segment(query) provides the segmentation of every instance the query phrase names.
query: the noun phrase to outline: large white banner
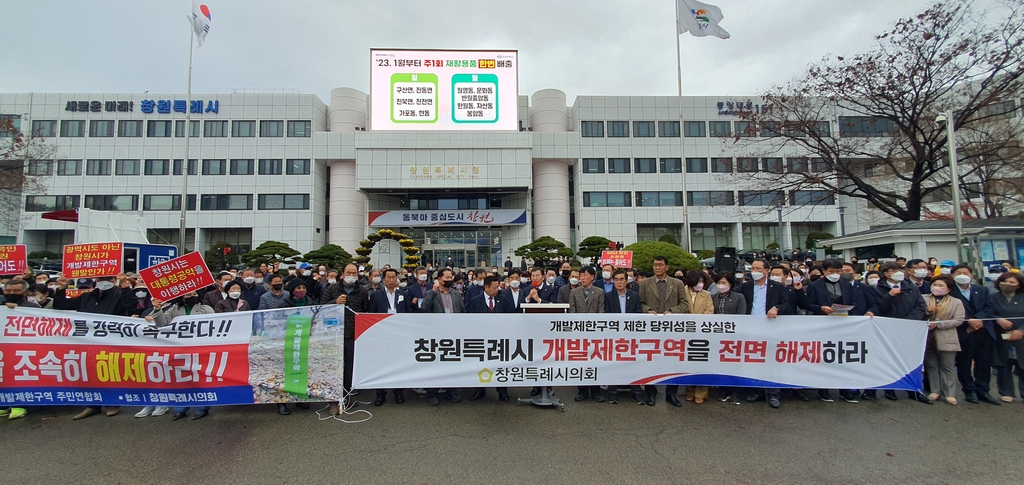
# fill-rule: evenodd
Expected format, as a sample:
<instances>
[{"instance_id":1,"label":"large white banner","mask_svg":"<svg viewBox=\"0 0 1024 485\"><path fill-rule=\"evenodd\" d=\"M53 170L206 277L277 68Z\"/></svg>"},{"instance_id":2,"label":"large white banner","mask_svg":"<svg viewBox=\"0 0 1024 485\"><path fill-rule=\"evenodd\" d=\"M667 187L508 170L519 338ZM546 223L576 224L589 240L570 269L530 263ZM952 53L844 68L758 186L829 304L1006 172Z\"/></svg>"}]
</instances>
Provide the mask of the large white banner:
<instances>
[{"instance_id":1,"label":"large white banner","mask_svg":"<svg viewBox=\"0 0 1024 485\"><path fill-rule=\"evenodd\" d=\"M605 385L666 384L753 387L859 389L871 388L916 390L921 388L921 371L927 331L926 322L874 317L805 316L771 319L761 316L714 315L578 314L411 314L362 314L357 316L354 364L354 387L365 389L377 388Z\"/></svg>"}]
</instances>

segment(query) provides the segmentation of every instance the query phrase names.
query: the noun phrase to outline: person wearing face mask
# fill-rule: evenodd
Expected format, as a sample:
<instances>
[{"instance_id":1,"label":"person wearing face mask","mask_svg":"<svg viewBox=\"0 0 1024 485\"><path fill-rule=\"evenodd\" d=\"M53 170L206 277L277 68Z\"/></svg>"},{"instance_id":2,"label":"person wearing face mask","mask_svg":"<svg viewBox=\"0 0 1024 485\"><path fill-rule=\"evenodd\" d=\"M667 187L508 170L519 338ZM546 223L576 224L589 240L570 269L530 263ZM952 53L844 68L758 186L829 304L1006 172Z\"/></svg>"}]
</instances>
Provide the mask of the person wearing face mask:
<instances>
[{"instance_id":1,"label":"person wearing face mask","mask_svg":"<svg viewBox=\"0 0 1024 485\"><path fill-rule=\"evenodd\" d=\"M774 266L769 269L769 279L774 282L778 283L783 286L784 297L787 304L787 314L792 315L797 315L797 309L807 306L804 292L796 292L791 285L791 279L789 279L790 284L788 286L786 283L789 273L787 269L782 266Z\"/></svg>"},{"instance_id":2,"label":"person wearing face mask","mask_svg":"<svg viewBox=\"0 0 1024 485\"><path fill-rule=\"evenodd\" d=\"M368 312L384 314L410 313L412 309L408 295L403 289L399 288L398 271L392 268L383 270L382 290L370 295ZM386 401L387 389L377 389L374 406L382 406ZM405 403L404 389L394 389L393 393L396 405Z\"/></svg>"},{"instance_id":3,"label":"person wearing face mask","mask_svg":"<svg viewBox=\"0 0 1024 485\"><path fill-rule=\"evenodd\" d=\"M1015 373L1022 393L1024 393L1024 372L1021 368L1021 363L1024 358L1024 278L1020 273L1004 272L995 281L996 292L989 295L986 311L990 318L994 318L1000 337L997 341L993 364L997 371L997 386L1002 402L1011 403L1017 396L1014 387L1013 378ZM1010 354L1011 347L1016 353L1016 361L1012 360Z\"/></svg>"},{"instance_id":4,"label":"person wearing face mask","mask_svg":"<svg viewBox=\"0 0 1024 485\"><path fill-rule=\"evenodd\" d=\"M955 285L950 295L961 301L965 311L965 322L957 328L958 338L961 349L957 354L955 362L958 376L967 402L974 404L984 402L995 405L1001 403L990 395L991 368L995 352L995 346L998 335L995 321L991 319L986 310L990 296L988 288L974 283L971 268L965 264L952 267L952 274Z\"/></svg>"},{"instance_id":5,"label":"person wearing face mask","mask_svg":"<svg viewBox=\"0 0 1024 485\"><path fill-rule=\"evenodd\" d=\"M234 279L229 272L221 272L218 276L217 285L206 291L202 298L202 304L215 308L217 303L227 297L227 293L224 290L225 285Z\"/></svg>"},{"instance_id":6,"label":"person wearing face mask","mask_svg":"<svg viewBox=\"0 0 1024 485\"><path fill-rule=\"evenodd\" d=\"M951 260L943 260L941 262L933 275L933 276L942 275L950 275L954 266L956 266L955 262Z\"/></svg>"},{"instance_id":7,"label":"person wearing face mask","mask_svg":"<svg viewBox=\"0 0 1024 485\"><path fill-rule=\"evenodd\" d=\"M614 285L612 279L612 274L616 268L610 264L603 264L600 273L594 282L594 286L603 289L606 293L614 289Z\"/></svg>"},{"instance_id":8,"label":"person wearing face mask","mask_svg":"<svg viewBox=\"0 0 1024 485\"><path fill-rule=\"evenodd\" d=\"M47 309L52 309L53 307L52 291L46 284L37 284L30 287L29 291L25 299L40 306L40 308Z\"/></svg>"},{"instance_id":9,"label":"person wearing face mask","mask_svg":"<svg viewBox=\"0 0 1024 485\"><path fill-rule=\"evenodd\" d=\"M246 300L242 296L242 283L236 280L227 283L224 287L227 297L218 302L214 308L216 313L227 313L241 311L248 311L251 309Z\"/></svg>"},{"instance_id":10,"label":"person wearing face mask","mask_svg":"<svg viewBox=\"0 0 1024 485\"><path fill-rule=\"evenodd\" d=\"M914 284L918 289L921 294L928 294L930 291L930 284L929 279L931 274L928 268L928 264L924 260L918 259L912 259L907 264L905 268L905 273L908 278L910 283Z\"/></svg>"},{"instance_id":11,"label":"person wearing face mask","mask_svg":"<svg viewBox=\"0 0 1024 485\"><path fill-rule=\"evenodd\" d=\"M338 271L334 269L328 269L326 273L325 277L320 279L318 283L321 289L321 296L324 290L329 286L334 284L338 282Z\"/></svg>"},{"instance_id":12,"label":"person wearing face mask","mask_svg":"<svg viewBox=\"0 0 1024 485\"><path fill-rule=\"evenodd\" d=\"M511 271L511 270L514 266L510 256L507 256L504 265L507 271Z\"/></svg>"},{"instance_id":13,"label":"person wearing face mask","mask_svg":"<svg viewBox=\"0 0 1024 485\"><path fill-rule=\"evenodd\" d=\"M554 303L557 298L557 289L553 283L554 277L549 278L552 282L550 285L544 275L544 270L539 267L534 267L531 271L528 283L529 287L524 300L525 303Z\"/></svg>"},{"instance_id":14,"label":"person wearing face mask","mask_svg":"<svg viewBox=\"0 0 1024 485\"><path fill-rule=\"evenodd\" d=\"M891 318L901 318L910 320L921 321L925 320L927 316L927 307L917 285L904 279L905 275L895 263L890 262L882 265L880 272L885 279L880 281L875 288L879 311L878 315ZM876 390L865 390L862 395L863 400L876 400ZM890 400L898 400L895 391L885 389L885 397ZM927 397L918 392L913 395L922 403L931 404Z\"/></svg>"},{"instance_id":15,"label":"person wearing face mask","mask_svg":"<svg viewBox=\"0 0 1024 485\"><path fill-rule=\"evenodd\" d=\"M931 393L926 397L933 402L943 396L948 404L958 405L955 397L956 387L955 359L957 353L961 350L956 328L964 323L965 315L964 307L960 300L950 295L951 290L957 285L949 274L932 277L931 294L923 296L927 307L929 333L926 346L925 365Z\"/></svg>"},{"instance_id":16,"label":"person wearing face mask","mask_svg":"<svg viewBox=\"0 0 1024 485\"><path fill-rule=\"evenodd\" d=\"M744 295L739 291L732 291L737 283L733 273L728 271L724 271L715 276L716 287L718 291L712 298L712 302L715 314L732 315L741 315L747 313L747 304ZM725 402L729 402L734 405L739 405L741 401L738 394L739 388L723 387L722 390L720 401Z\"/></svg>"},{"instance_id":17,"label":"person wearing face mask","mask_svg":"<svg viewBox=\"0 0 1024 485\"><path fill-rule=\"evenodd\" d=\"M466 312L465 302L453 292L454 278L453 272L449 269L444 268L439 271L439 277L431 290L427 292L422 302L421 312L428 313L449 314ZM428 405L439 406L438 388L426 389ZM457 403L462 401L457 389L451 388L446 391L447 400Z\"/></svg>"},{"instance_id":18,"label":"person wearing face mask","mask_svg":"<svg viewBox=\"0 0 1024 485\"><path fill-rule=\"evenodd\" d=\"M399 279L398 285L400 289L405 290L408 288L408 277L406 276L400 276ZM411 304L411 297L410 299L410 306ZM412 311L414 310L409 310Z\"/></svg>"},{"instance_id":19,"label":"person wearing face mask","mask_svg":"<svg viewBox=\"0 0 1024 485\"><path fill-rule=\"evenodd\" d=\"M382 280L380 271L372 268L368 275L368 283L366 287L368 296L372 296L372 294L383 289L381 282Z\"/></svg>"},{"instance_id":20,"label":"person wearing face mask","mask_svg":"<svg viewBox=\"0 0 1024 485\"><path fill-rule=\"evenodd\" d=\"M414 312L419 311L422 301L431 288L431 283L428 278L428 273L424 267L417 267L414 273L414 279L410 280L407 289Z\"/></svg>"},{"instance_id":21,"label":"person wearing face mask","mask_svg":"<svg viewBox=\"0 0 1024 485\"><path fill-rule=\"evenodd\" d=\"M467 304L473 298L483 293L483 281L487 271L481 268L474 271L470 271L470 275L467 280L469 285L464 292L464 303Z\"/></svg>"},{"instance_id":22,"label":"person wearing face mask","mask_svg":"<svg viewBox=\"0 0 1024 485\"><path fill-rule=\"evenodd\" d=\"M290 298L290 294L284 290L283 277L274 273L269 280L270 290L262 294L259 303L258 310L264 310L281 308L286 306L286 300Z\"/></svg>"},{"instance_id":23,"label":"person wearing face mask","mask_svg":"<svg viewBox=\"0 0 1024 485\"><path fill-rule=\"evenodd\" d=\"M686 299L689 304L689 313L696 314L714 314L714 305L711 294L706 288L710 280L700 271L692 270L686 273L684 281L685 284L684 293ZM685 391L685 400L699 404L703 403L708 397L710 389L706 386L686 386Z\"/></svg>"},{"instance_id":24,"label":"person wearing face mask","mask_svg":"<svg viewBox=\"0 0 1024 485\"><path fill-rule=\"evenodd\" d=\"M865 273L864 280L865 284L873 288L877 286L877 285L881 279L881 272L872 270Z\"/></svg>"},{"instance_id":25,"label":"person wearing face mask","mask_svg":"<svg viewBox=\"0 0 1024 485\"><path fill-rule=\"evenodd\" d=\"M365 288L358 284L358 266L353 263L346 263L342 269L342 280L326 288L319 299L320 304L346 305L344 335L344 385L346 389L352 390L352 372L354 351L355 329L355 314L366 312L369 306L369 298ZM338 403L332 403L329 412L333 415L337 415L340 410Z\"/></svg>"},{"instance_id":26,"label":"person wearing face mask","mask_svg":"<svg viewBox=\"0 0 1024 485\"><path fill-rule=\"evenodd\" d=\"M255 273L252 269L246 269L241 272L242 280L242 297L248 304L250 309L257 309L262 295L266 291L260 281L256 278Z\"/></svg>"},{"instance_id":27,"label":"person wearing face mask","mask_svg":"<svg viewBox=\"0 0 1024 485\"><path fill-rule=\"evenodd\" d=\"M3 287L4 304L8 309L23 308L40 308L40 305L26 295L33 294L28 280L18 278L10 281ZM18 419L27 415L27 409L20 407L14 407L12 408L0 408L0 416L7 415L9 420Z\"/></svg>"},{"instance_id":28,"label":"person wearing face mask","mask_svg":"<svg viewBox=\"0 0 1024 485\"><path fill-rule=\"evenodd\" d=\"M566 278L566 285L559 287L556 298L556 303L568 303L571 291L580 285L579 272L578 270L570 270L568 275Z\"/></svg>"},{"instance_id":29,"label":"person wearing face mask","mask_svg":"<svg viewBox=\"0 0 1024 485\"><path fill-rule=\"evenodd\" d=\"M304 262L299 264L299 273L298 278L302 279L306 286L309 294L314 301L320 300L322 296L321 287L318 282L319 274L314 274L312 265ZM285 281L286 285L289 281Z\"/></svg>"},{"instance_id":30,"label":"person wearing face mask","mask_svg":"<svg viewBox=\"0 0 1024 485\"><path fill-rule=\"evenodd\" d=\"M581 279L581 285L571 291L569 302L569 313L584 313L588 314L605 312L605 303L604 299L606 294L600 287L594 285L596 270L589 266L583 268L580 273ZM578 386L578 395L574 398L577 402L592 398L597 402L602 402L606 400L602 394L599 386Z\"/></svg>"},{"instance_id":31,"label":"person wearing face mask","mask_svg":"<svg viewBox=\"0 0 1024 485\"><path fill-rule=\"evenodd\" d=\"M298 277L290 280L285 286L285 293L289 295L283 302L282 308L310 306L317 304L318 300L309 293L307 284L304 278ZM280 415L289 415L291 412L285 403L277 403L277 410ZM303 402L294 403L299 409L310 409L309 403ZM338 414L332 408L332 415ZM346 347L346 352L350 351ZM238 283L232 283L233 286ZM217 311L220 312L220 307Z\"/></svg>"},{"instance_id":32,"label":"person wearing face mask","mask_svg":"<svg viewBox=\"0 0 1024 485\"><path fill-rule=\"evenodd\" d=\"M135 287L133 291L136 302L134 308L129 311L131 317L140 318L144 318L151 313L153 309L148 288L140 282Z\"/></svg>"},{"instance_id":33,"label":"person wearing face mask","mask_svg":"<svg viewBox=\"0 0 1024 485\"><path fill-rule=\"evenodd\" d=\"M769 279L769 269L767 261L762 258L757 258L751 264L751 280L744 283L739 287L747 303L747 314L765 316L769 319L775 319L779 315L785 315L789 313L789 305L787 301L784 285ZM762 392L756 392L745 398L749 402L755 402L767 397L770 406L774 409L778 409L781 404L778 388L767 388Z\"/></svg>"},{"instance_id":34,"label":"person wearing face mask","mask_svg":"<svg viewBox=\"0 0 1024 485\"><path fill-rule=\"evenodd\" d=\"M570 262L564 262L560 264L557 274L555 284L560 288L565 286L569 284L568 282L572 268Z\"/></svg>"},{"instance_id":35,"label":"person wearing face mask","mask_svg":"<svg viewBox=\"0 0 1024 485\"><path fill-rule=\"evenodd\" d=\"M212 314L216 311L211 307L202 304L197 292L193 291L166 302L154 297L152 301L153 311L145 318L159 327L167 326L174 318L187 315ZM140 418L151 416L160 416L166 413L169 408L162 406L146 406L134 416ZM209 412L210 406L201 406L196 408L192 418L194 420L204 418ZM172 421L185 418L189 408L185 407L175 407Z\"/></svg>"},{"instance_id":36,"label":"person wearing face mask","mask_svg":"<svg viewBox=\"0 0 1024 485\"><path fill-rule=\"evenodd\" d=\"M642 314L642 307L639 300L639 294L627 288L628 278L625 270L619 269L614 272L612 279L615 286L614 290L606 293L604 299L605 313L616 314ZM630 387L632 400L639 405L644 405L645 401L642 395L643 387L639 385L631 386L622 386L608 385L609 394L608 398L609 404L618 404L617 396L619 387Z\"/></svg>"},{"instance_id":37,"label":"person wearing face mask","mask_svg":"<svg viewBox=\"0 0 1024 485\"><path fill-rule=\"evenodd\" d=\"M553 267L549 267L545 269L545 283L557 289L558 285L557 284L557 270Z\"/></svg>"},{"instance_id":38,"label":"person wearing face mask","mask_svg":"<svg viewBox=\"0 0 1024 485\"><path fill-rule=\"evenodd\" d=\"M72 298L67 298L66 291L68 284L68 279L62 275L57 279L58 288L54 297L54 309L61 310L70 310L86 313L120 316L129 315L137 303L136 298L125 275L120 273L117 277L101 277L95 278L95 286L93 290ZM101 411L99 406L93 406L85 409L72 419L78 420L86 418ZM119 413L119 406L108 406L106 413L108 417Z\"/></svg>"},{"instance_id":39,"label":"person wearing face mask","mask_svg":"<svg viewBox=\"0 0 1024 485\"><path fill-rule=\"evenodd\" d=\"M524 278L518 269L512 269L509 276L508 284L508 288L500 291L504 300L508 302L513 308L516 313L520 312L519 308L522 303L527 303L526 299L529 293L524 286L523 280L530 281L529 278Z\"/></svg>"},{"instance_id":40,"label":"person wearing face mask","mask_svg":"<svg viewBox=\"0 0 1024 485\"><path fill-rule=\"evenodd\" d=\"M823 274L822 270L820 266L813 266L809 269L807 279L808 277L808 282L812 282L816 281L821 278Z\"/></svg>"}]
</instances>

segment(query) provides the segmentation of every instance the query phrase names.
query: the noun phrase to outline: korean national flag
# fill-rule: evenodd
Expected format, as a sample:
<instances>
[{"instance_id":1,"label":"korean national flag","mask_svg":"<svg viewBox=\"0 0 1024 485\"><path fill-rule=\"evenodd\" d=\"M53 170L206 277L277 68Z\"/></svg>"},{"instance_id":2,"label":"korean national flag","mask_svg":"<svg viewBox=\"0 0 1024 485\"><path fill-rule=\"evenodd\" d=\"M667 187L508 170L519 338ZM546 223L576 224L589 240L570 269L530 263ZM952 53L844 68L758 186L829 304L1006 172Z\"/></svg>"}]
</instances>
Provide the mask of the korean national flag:
<instances>
[{"instance_id":1,"label":"korean national flag","mask_svg":"<svg viewBox=\"0 0 1024 485\"><path fill-rule=\"evenodd\" d=\"M212 19L209 8L206 4L193 1L193 12L190 18L197 41L197 46L201 48L210 29Z\"/></svg>"}]
</instances>

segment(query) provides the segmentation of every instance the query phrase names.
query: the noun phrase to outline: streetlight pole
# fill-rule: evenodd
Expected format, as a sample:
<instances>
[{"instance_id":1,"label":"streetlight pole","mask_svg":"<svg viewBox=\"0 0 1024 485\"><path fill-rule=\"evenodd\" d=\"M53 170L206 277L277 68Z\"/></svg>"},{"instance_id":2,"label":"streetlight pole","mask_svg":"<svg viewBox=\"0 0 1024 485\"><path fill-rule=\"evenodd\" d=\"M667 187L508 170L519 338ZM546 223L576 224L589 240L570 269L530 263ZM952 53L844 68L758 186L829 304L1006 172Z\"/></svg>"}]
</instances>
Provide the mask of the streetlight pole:
<instances>
[{"instance_id":1,"label":"streetlight pole","mask_svg":"<svg viewBox=\"0 0 1024 485\"><path fill-rule=\"evenodd\" d=\"M845 236L845 206L838 206L839 220L839 228L840 236Z\"/></svg>"},{"instance_id":2,"label":"streetlight pole","mask_svg":"<svg viewBox=\"0 0 1024 485\"><path fill-rule=\"evenodd\" d=\"M779 244L780 260L783 260L785 256L784 237L784 227L782 215L782 205L784 201L780 200L776 207L778 217L779 237Z\"/></svg>"},{"instance_id":3,"label":"streetlight pole","mask_svg":"<svg viewBox=\"0 0 1024 485\"><path fill-rule=\"evenodd\" d=\"M945 114L945 120L947 132L947 145L951 175L951 186L954 220L956 236L956 248L957 262L962 263L964 259L962 253L963 238L962 217L962 210L960 202L960 177L956 152L955 127L955 122L953 110L948 110Z\"/></svg>"}]
</instances>

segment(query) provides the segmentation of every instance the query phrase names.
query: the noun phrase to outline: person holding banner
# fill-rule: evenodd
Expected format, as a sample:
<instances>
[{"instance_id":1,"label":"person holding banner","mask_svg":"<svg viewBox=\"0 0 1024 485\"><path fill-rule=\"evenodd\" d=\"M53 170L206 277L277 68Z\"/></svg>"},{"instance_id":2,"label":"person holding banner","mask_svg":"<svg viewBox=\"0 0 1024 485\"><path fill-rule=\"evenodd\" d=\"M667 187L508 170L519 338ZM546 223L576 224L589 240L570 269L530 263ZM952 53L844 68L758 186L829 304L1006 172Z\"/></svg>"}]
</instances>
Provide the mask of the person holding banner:
<instances>
[{"instance_id":1,"label":"person holding banner","mask_svg":"<svg viewBox=\"0 0 1024 485\"><path fill-rule=\"evenodd\" d=\"M705 289L706 283L704 275L701 271L691 270L685 274L685 286L684 291L686 299L689 305L689 313L696 314L714 314L714 305L710 293ZM710 389L706 386L686 386L685 391L686 401L691 401L701 405L708 397Z\"/></svg>"},{"instance_id":2,"label":"person holding banner","mask_svg":"<svg viewBox=\"0 0 1024 485\"><path fill-rule=\"evenodd\" d=\"M500 294L499 290L498 277L491 275L487 275L484 280L483 293L472 298L469 302L466 309L466 313L477 313L481 314L500 313L516 313L515 308L505 295ZM509 402L508 387L496 387L499 399L503 402ZM476 388L474 393L470 396L470 401L475 401L485 397L486 388Z\"/></svg>"},{"instance_id":3,"label":"person holding banner","mask_svg":"<svg viewBox=\"0 0 1024 485\"><path fill-rule=\"evenodd\" d=\"M736 281L732 272L728 271L724 271L717 275L716 286L718 292L712 297L715 314L722 314L739 315L746 314L746 301L742 293L743 292L733 291ZM729 401L734 405L740 405L738 393L736 388L723 388L722 393L721 402Z\"/></svg>"},{"instance_id":4,"label":"person holding banner","mask_svg":"<svg viewBox=\"0 0 1024 485\"><path fill-rule=\"evenodd\" d=\"M452 270L447 267L440 270L439 277L434 283L434 288L426 293L423 299L421 311L425 313L442 313L446 314L459 313L465 313L465 306L463 300L453 291L454 277ZM437 396L439 388L426 389L428 405L439 406L439 400ZM447 399L455 403L462 402L457 389L447 389L446 394Z\"/></svg>"},{"instance_id":5,"label":"person holding banner","mask_svg":"<svg viewBox=\"0 0 1024 485\"><path fill-rule=\"evenodd\" d=\"M744 282L741 286L741 291L747 303L747 314L765 316L769 319L775 319L780 314L785 315L789 313L789 304L786 300L784 285L769 279L769 266L767 261L761 257L751 262L751 281ZM778 409L781 405L779 388L767 388L762 392L755 392L746 398L747 402L757 402L766 396L771 408Z\"/></svg>"},{"instance_id":6,"label":"person holding banner","mask_svg":"<svg viewBox=\"0 0 1024 485\"><path fill-rule=\"evenodd\" d=\"M952 295L960 300L965 310L965 323L957 327L961 349L957 356L956 367L961 385L967 402L975 404L982 402L1000 406L1000 402L990 395L991 368L994 356L997 333L995 329L995 323L986 312L988 301L991 296L987 287L973 283L972 269L967 265L957 265L952 270L953 278L957 286Z\"/></svg>"},{"instance_id":7,"label":"person holding banner","mask_svg":"<svg viewBox=\"0 0 1024 485\"><path fill-rule=\"evenodd\" d=\"M1004 272L994 281L997 291L990 294L986 311L996 322L1001 338L997 341L993 365L997 370L997 386L1002 402L1012 403L1017 395L1014 391L1013 372L1015 366L1021 393L1024 393L1024 372L1021 368L1021 363L1024 359L1024 298L1024 278L1020 273ZM1011 347L1016 351L1017 364L1013 367L1009 354Z\"/></svg>"},{"instance_id":8,"label":"person holding banner","mask_svg":"<svg viewBox=\"0 0 1024 485\"><path fill-rule=\"evenodd\" d=\"M191 291L167 302L154 298L152 302L152 312L145 319L156 324L157 327L167 326L175 318L188 315L209 314L215 313L214 308L202 304L197 292ZM134 415L137 419L149 416L161 416L167 412L168 407L162 406L147 406ZM192 420L201 419L209 413L210 406L197 406ZM172 421L186 417L189 407L175 407Z\"/></svg>"},{"instance_id":9,"label":"person holding banner","mask_svg":"<svg viewBox=\"0 0 1024 485\"><path fill-rule=\"evenodd\" d=\"M930 389L929 400L934 402L943 396L948 404L958 405L955 397L956 385L955 358L961 348L956 328L964 323L965 312L962 302L949 294L956 285L951 276L943 274L932 278L930 288L932 293L924 296L929 318L929 335L925 355L926 372Z\"/></svg>"},{"instance_id":10,"label":"person holding banner","mask_svg":"<svg viewBox=\"0 0 1024 485\"><path fill-rule=\"evenodd\" d=\"M620 314L635 314L642 313L642 307L640 303L639 294L629 289L627 272L621 268L613 272L612 279L615 289L605 294L605 313ZM641 395L642 386L631 386L633 402L642 406L645 402ZM617 386L611 385L609 389L609 403L617 405Z\"/></svg>"},{"instance_id":11,"label":"person holding banner","mask_svg":"<svg viewBox=\"0 0 1024 485\"><path fill-rule=\"evenodd\" d=\"M581 271L581 286L571 291L569 303L569 313L605 313L605 293L602 288L594 286L596 271L592 266L586 266ZM578 393L574 401L583 401L591 397L597 402L604 402L605 398L601 394L600 386L578 386Z\"/></svg>"},{"instance_id":12,"label":"person holding banner","mask_svg":"<svg viewBox=\"0 0 1024 485\"><path fill-rule=\"evenodd\" d=\"M368 312L393 314L400 313L412 313L410 299L404 290L398 289L399 283L397 270L393 268L383 270L383 289L370 295ZM379 389L376 392L375 406L382 406L386 400L387 390ZM394 389L393 392L396 404L403 404L405 400L403 389Z\"/></svg>"},{"instance_id":13,"label":"person holding banner","mask_svg":"<svg viewBox=\"0 0 1024 485\"><path fill-rule=\"evenodd\" d=\"M133 309L136 303L136 298L130 287L130 283L123 273L116 276L102 277L95 278L95 289L73 298L67 298L66 293L69 280L62 274L57 280L58 287L54 299L54 308L60 310L71 310L80 312L118 316L125 316ZM90 406L75 416L73 420L80 420L91 416L101 410L100 406ZM107 406L106 415L110 417L119 414L120 406Z\"/></svg>"},{"instance_id":14,"label":"person holding banner","mask_svg":"<svg viewBox=\"0 0 1024 485\"><path fill-rule=\"evenodd\" d=\"M640 284L640 290L639 294L643 312L651 314L662 315L688 313L690 310L685 291L685 284L677 278L669 278L668 273L669 267L667 258L663 256L657 256L653 259L652 266L654 276L643 280ZM666 394L665 401L676 407L682 406L676 395L678 391L678 385L667 385L665 389ZM655 385L647 385L645 388L647 395L646 405L653 407L656 403L657 389Z\"/></svg>"},{"instance_id":15,"label":"person holding banner","mask_svg":"<svg viewBox=\"0 0 1024 485\"><path fill-rule=\"evenodd\" d=\"M885 280L879 282L875 288L879 309L879 315L885 317L922 321L927 317L927 307L917 285L904 279L906 275L895 263L890 262L883 265L880 270ZM876 390L870 389L864 391L861 397L865 400L876 400ZM913 395L920 403L932 404L920 391ZM894 401L898 399L894 390L885 390L884 394L887 399Z\"/></svg>"},{"instance_id":16,"label":"person holding banner","mask_svg":"<svg viewBox=\"0 0 1024 485\"><path fill-rule=\"evenodd\" d=\"M31 287L28 280L17 278L19 279L13 279L6 284L3 289L4 304L8 309L23 308L41 308L38 303L30 301L26 296L29 292ZM0 416L7 415L9 420L17 419L23 417L27 414L27 409L20 407L14 407L10 408L0 408Z\"/></svg>"}]
</instances>

